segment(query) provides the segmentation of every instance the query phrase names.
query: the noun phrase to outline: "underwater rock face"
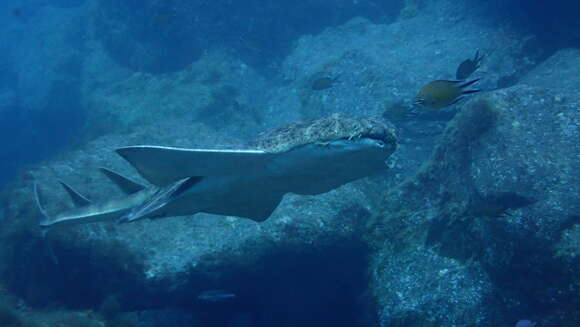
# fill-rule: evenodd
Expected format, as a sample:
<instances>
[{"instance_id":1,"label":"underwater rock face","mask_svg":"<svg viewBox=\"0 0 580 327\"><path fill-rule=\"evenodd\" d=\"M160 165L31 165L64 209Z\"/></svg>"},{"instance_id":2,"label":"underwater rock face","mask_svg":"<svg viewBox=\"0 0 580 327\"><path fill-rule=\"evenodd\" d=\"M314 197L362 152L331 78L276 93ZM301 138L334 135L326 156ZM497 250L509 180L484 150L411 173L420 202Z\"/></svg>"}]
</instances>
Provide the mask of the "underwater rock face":
<instances>
[{"instance_id":1,"label":"underwater rock face","mask_svg":"<svg viewBox=\"0 0 580 327\"><path fill-rule=\"evenodd\" d=\"M217 130L228 129L230 134L242 137L254 136L263 130L261 124L266 118L261 109L264 104L263 96L269 85L266 79L239 59L222 50L206 52L198 61L177 72L158 75L147 73L131 73L116 77L109 77L105 74L97 73L104 79L96 85L90 85L86 90L85 100L89 123L86 133L98 136L109 133L116 133L120 130L131 130L137 126L154 125L160 121L170 119L181 120L183 124L202 122ZM110 61L105 53L95 53L93 58L96 62L91 69L97 69L102 66L109 66Z\"/></svg>"},{"instance_id":2,"label":"underwater rock face","mask_svg":"<svg viewBox=\"0 0 580 327\"><path fill-rule=\"evenodd\" d=\"M491 92L469 101L448 125L427 163L410 179L388 194L384 203L384 218L370 225L377 244L382 244L374 259L373 268L376 292L382 307L381 326L389 326L411 321L427 323L434 322L438 326L471 325L475 316L478 326L510 325L522 316L534 314L534 320L550 320L555 327L577 318L578 298L574 287L578 282L578 250L569 237L577 232L580 191L578 180L580 173L577 162L580 116L580 96L570 80L560 78L568 74L552 67L570 67L578 62L577 51L563 50L525 77L529 83ZM420 267L422 261L441 269L428 270L412 269L402 274L409 278L401 278L400 268L406 259L407 265ZM502 208L495 207L499 202L486 203L485 199L495 199L507 195L507 205ZM503 302L503 306L495 307L484 304L492 298ZM422 288L416 288L410 280L422 280ZM517 199L528 199L519 204L509 204ZM454 269L443 263L457 265ZM448 306L455 308L451 315ZM538 88L533 81L541 81Z\"/></svg>"},{"instance_id":3,"label":"underwater rock face","mask_svg":"<svg viewBox=\"0 0 580 327\"><path fill-rule=\"evenodd\" d=\"M242 4L230 1L216 0L218 1L181 0L166 2L152 0L130 1L99 0L93 2L93 13L98 38L104 44L108 54L120 64L132 70L156 74L174 72L184 68L199 58L204 51L217 46L230 48L250 63L254 62L264 66L285 55L294 39L300 35L317 32L326 26L339 24L352 17L365 15L383 21L393 20L397 11L403 4L399 1L392 1L388 3L355 3L347 1L338 6L334 2L316 1L304 1L300 3L273 2L269 3L253 0L246 1Z\"/></svg>"},{"instance_id":4,"label":"underwater rock face","mask_svg":"<svg viewBox=\"0 0 580 327\"><path fill-rule=\"evenodd\" d=\"M580 76L580 65L577 64L580 59L580 49L569 48L560 50L539 65L527 74L521 79L520 83L543 88L552 89L555 97L562 96L562 93L568 94L568 92L579 88L578 76ZM574 97L576 94L570 94ZM564 99L559 100L564 102Z\"/></svg>"},{"instance_id":5,"label":"underwater rock face","mask_svg":"<svg viewBox=\"0 0 580 327\"><path fill-rule=\"evenodd\" d=\"M384 253L382 258L380 253L377 258L381 261L380 265L377 269L374 282L375 292L381 292L379 299L379 320L381 326L461 326L463 321L471 320L476 326L485 326L487 312L483 309L493 292L491 282L480 267L467 266L453 259L440 256L427 249L415 250L405 251L394 256ZM460 317L469 317L464 320Z\"/></svg>"}]
</instances>

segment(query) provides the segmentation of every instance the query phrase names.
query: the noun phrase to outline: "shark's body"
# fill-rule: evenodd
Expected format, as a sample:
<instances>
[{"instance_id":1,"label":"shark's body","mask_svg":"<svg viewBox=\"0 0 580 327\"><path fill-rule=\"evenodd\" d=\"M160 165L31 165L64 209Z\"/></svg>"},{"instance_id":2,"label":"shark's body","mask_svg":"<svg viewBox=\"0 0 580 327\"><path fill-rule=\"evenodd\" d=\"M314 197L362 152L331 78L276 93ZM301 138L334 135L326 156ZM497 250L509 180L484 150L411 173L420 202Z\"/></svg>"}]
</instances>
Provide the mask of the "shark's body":
<instances>
[{"instance_id":1,"label":"shark's body","mask_svg":"<svg viewBox=\"0 0 580 327\"><path fill-rule=\"evenodd\" d=\"M268 218L276 208L286 193L312 195L324 193L350 182L386 170L385 160L397 147L392 134L381 137L362 136L357 138L307 143L278 153L260 150L221 150L189 149L154 146L137 146L121 148L116 151L137 169L141 175L153 185L148 187L141 186L115 173L105 170L120 186L133 186L124 188L128 195L120 199L94 204L86 203L79 194L71 188L69 192L79 207L53 217L47 215L40 204L38 189L34 187L41 217L40 225L44 227L112 220L128 222L143 218L151 218L193 215L200 212L248 218L258 222Z\"/></svg>"}]
</instances>

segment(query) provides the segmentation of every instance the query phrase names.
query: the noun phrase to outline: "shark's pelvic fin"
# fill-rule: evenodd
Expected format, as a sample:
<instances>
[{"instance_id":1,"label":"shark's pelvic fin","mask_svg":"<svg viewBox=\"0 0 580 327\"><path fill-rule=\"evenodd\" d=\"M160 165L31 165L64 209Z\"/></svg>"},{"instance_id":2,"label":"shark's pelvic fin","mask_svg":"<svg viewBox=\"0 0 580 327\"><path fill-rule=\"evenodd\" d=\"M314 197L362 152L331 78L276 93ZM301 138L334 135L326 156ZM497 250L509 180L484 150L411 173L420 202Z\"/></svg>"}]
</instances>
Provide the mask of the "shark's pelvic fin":
<instances>
[{"instance_id":1,"label":"shark's pelvic fin","mask_svg":"<svg viewBox=\"0 0 580 327\"><path fill-rule=\"evenodd\" d=\"M76 207L82 207L90 204L92 202L69 185L62 181L59 181L59 182L69 195L73 203Z\"/></svg>"},{"instance_id":2,"label":"shark's pelvic fin","mask_svg":"<svg viewBox=\"0 0 580 327\"><path fill-rule=\"evenodd\" d=\"M132 194L140 191L146 188L145 186L134 181L116 172L106 168L102 167L98 169L120 188L124 193L128 194Z\"/></svg>"},{"instance_id":3,"label":"shark's pelvic fin","mask_svg":"<svg viewBox=\"0 0 580 327\"><path fill-rule=\"evenodd\" d=\"M149 199L141 204L135 207L127 214L121 217L118 221L119 223L130 222L143 218L152 213L162 208L171 202L198 183L204 178L199 176L192 177L188 177L178 181L167 187L161 188Z\"/></svg>"}]
</instances>

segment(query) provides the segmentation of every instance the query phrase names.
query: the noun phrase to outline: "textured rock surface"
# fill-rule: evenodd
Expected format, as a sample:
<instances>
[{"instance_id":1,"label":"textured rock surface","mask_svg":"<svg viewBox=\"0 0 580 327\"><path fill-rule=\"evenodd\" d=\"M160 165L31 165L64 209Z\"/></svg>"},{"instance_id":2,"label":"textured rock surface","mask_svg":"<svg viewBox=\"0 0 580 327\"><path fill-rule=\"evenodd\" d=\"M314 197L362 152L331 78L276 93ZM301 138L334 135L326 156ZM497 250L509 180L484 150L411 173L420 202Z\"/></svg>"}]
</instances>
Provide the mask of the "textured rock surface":
<instances>
[{"instance_id":1,"label":"textured rock surface","mask_svg":"<svg viewBox=\"0 0 580 327\"><path fill-rule=\"evenodd\" d=\"M560 62L559 66L565 67L580 59L564 50L530 73L526 80L539 80L534 74L542 75L542 81L551 85L552 89L522 85L491 92L465 104L458 115L450 122L429 160L415 176L387 194L383 213L370 228L379 249L372 268L376 285L375 291L383 308L381 322L384 326L411 321L447 326L475 323L479 326L495 326L535 312L535 318L553 326L578 320L577 302L578 264L578 250L571 240L577 233L580 191L578 187L580 174L577 156L580 118L580 99L577 92L566 80L561 82L558 74L544 74L554 60L567 56L569 61ZM520 206L514 203L515 195L530 200ZM509 197L502 208L496 200L499 195ZM495 306L486 305L487 301L497 301ZM401 268L401 262L407 262L407 268ZM424 264L434 269L421 269Z\"/></svg>"}]
</instances>

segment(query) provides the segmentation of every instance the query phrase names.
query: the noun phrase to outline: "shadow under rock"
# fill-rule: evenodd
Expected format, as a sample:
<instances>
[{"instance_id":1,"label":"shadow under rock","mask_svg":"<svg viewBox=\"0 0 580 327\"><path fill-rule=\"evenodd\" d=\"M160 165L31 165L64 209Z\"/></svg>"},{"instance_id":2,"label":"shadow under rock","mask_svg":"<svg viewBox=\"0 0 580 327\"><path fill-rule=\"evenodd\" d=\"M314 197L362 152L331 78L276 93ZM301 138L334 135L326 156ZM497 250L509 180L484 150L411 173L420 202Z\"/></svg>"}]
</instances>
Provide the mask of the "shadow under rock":
<instances>
[{"instance_id":1,"label":"shadow under rock","mask_svg":"<svg viewBox=\"0 0 580 327\"><path fill-rule=\"evenodd\" d=\"M206 287L224 289L237 295L234 300L222 303L211 303L185 297L182 305L192 305L192 309L199 315L204 326L230 326L243 317L253 326L259 327L264 326L374 326L376 321L374 304L368 294L367 258L368 250L359 240L345 240L343 244L318 248L286 248L276 249L261 257L255 264L223 268L220 272L221 279L202 282L192 275L188 289L203 291Z\"/></svg>"},{"instance_id":2,"label":"shadow under rock","mask_svg":"<svg viewBox=\"0 0 580 327\"><path fill-rule=\"evenodd\" d=\"M489 318L497 325L502 325L534 314L534 320L544 320L548 317L559 317L553 321L559 321L554 325L546 324L546 326L559 326L565 322L580 318L580 302L577 296L577 278L574 273L580 266L580 261L570 264L557 257L552 244L546 240L536 236L532 230L515 232L505 221L506 217L481 217L467 215L451 221L445 217L440 217L434 220L429 229L427 245L432 247L441 255L459 260L468 265L472 262L477 262L485 269L494 286L494 295L489 301L490 306L496 308L494 316Z\"/></svg>"},{"instance_id":3,"label":"shadow under rock","mask_svg":"<svg viewBox=\"0 0 580 327\"><path fill-rule=\"evenodd\" d=\"M24 300L31 307L40 308L53 307L97 311L107 297L114 296L119 299L121 313L133 312L152 313L174 310L191 314L205 326L254 326L336 326L376 326L375 306L368 292L367 260L369 249L360 239L343 239L334 245L275 246L265 249L263 243L246 245L238 254L223 253L201 258L200 263L185 274L172 276L171 280L144 280L142 261L119 242L90 240L79 242L48 236L50 242L25 230L2 241L9 246L11 254L2 258L8 268L3 272L2 281L8 290ZM215 288L236 294L234 299L216 302L199 300L198 295ZM217 256L229 256L226 266L215 262L225 262ZM49 244L59 262L51 259Z\"/></svg>"},{"instance_id":4,"label":"shadow under rock","mask_svg":"<svg viewBox=\"0 0 580 327\"><path fill-rule=\"evenodd\" d=\"M57 240L50 237L46 239L28 232L14 234L3 242L11 247L11 254L4 259L8 268L3 273L2 279L6 287L13 293L24 300L29 306L36 307L56 306L77 310L96 308L111 294L120 294L124 297L130 298L139 292L143 283L141 276L143 268L139 262L121 243L114 241L93 241L88 244L74 244L69 241Z\"/></svg>"}]
</instances>

